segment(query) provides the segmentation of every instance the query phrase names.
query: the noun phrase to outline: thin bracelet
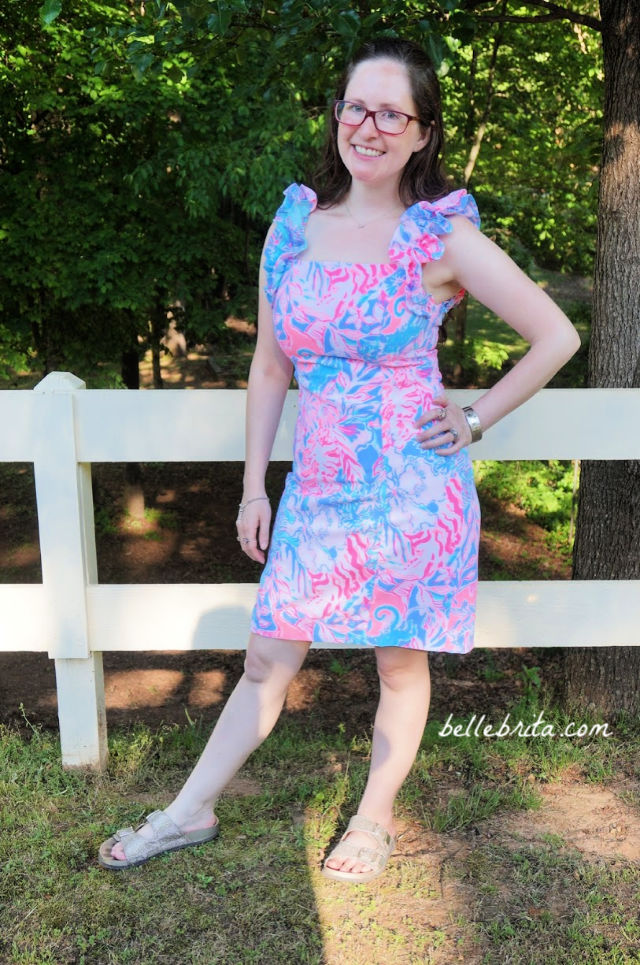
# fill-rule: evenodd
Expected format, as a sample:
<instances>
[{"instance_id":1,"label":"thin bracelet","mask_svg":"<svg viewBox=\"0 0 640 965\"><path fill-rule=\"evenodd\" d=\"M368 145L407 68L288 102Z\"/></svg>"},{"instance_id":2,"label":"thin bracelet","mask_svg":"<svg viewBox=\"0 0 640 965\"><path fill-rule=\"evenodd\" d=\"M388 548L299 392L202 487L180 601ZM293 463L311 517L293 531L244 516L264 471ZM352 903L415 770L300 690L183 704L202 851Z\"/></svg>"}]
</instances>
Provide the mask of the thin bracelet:
<instances>
[{"instance_id":1,"label":"thin bracelet","mask_svg":"<svg viewBox=\"0 0 640 965\"><path fill-rule=\"evenodd\" d=\"M241 502L239 505L239 510L242 511L251 503L255 501L264 500L270 501L268 496L264 496L262 497L255 497L251 499L244 503Z\"/></svg>"}]
</instances>

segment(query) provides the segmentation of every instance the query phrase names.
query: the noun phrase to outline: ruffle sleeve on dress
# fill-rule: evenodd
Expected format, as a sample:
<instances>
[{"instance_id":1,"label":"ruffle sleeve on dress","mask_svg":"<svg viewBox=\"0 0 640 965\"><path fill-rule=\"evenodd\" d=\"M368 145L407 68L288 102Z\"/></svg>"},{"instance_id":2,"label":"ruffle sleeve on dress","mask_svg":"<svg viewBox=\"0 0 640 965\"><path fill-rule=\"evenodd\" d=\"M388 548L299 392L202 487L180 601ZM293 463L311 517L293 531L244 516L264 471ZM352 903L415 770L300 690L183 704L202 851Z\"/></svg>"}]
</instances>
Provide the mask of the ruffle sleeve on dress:
<instances>
[{"instance_id":1,"label":"ruffle sleeve on dress","mask_svg":"<svg viewBox=\"0 0 640 965\"><path fill-rule=\"evenodd\" d=\"M276 213L273 224L273 229L264 251L264 264L266 276L265 292L271 305L283 275L286 271L291 260L307 247L305 232L308 217L317 205L317 196L313 190L301 184L293 183L283 192L285 198Z\"/></svg>"},{"instance_id":2,"label":"ruffle sleeve on dress","mask_svg":"<svg viewBox=\"0 0 640 965\"><path fill-rule=\"evenodd\" d=\"M480 227L480 218L475 200L465 189L459 189L434 202L422 201L416 203L406 210L395 233L390 249L390 261L406 265L408 270L407 291L407 305L417 313L424 313L429 309L430 295L424 291L422 280L422 267L425 263L437 260L443 255L445 245L441 237L453 231L448 216L460 214L468 218L476 227ZM463 298L465 291L461 289L445 303L448 311Z\"/></svg>"}]
</instances>

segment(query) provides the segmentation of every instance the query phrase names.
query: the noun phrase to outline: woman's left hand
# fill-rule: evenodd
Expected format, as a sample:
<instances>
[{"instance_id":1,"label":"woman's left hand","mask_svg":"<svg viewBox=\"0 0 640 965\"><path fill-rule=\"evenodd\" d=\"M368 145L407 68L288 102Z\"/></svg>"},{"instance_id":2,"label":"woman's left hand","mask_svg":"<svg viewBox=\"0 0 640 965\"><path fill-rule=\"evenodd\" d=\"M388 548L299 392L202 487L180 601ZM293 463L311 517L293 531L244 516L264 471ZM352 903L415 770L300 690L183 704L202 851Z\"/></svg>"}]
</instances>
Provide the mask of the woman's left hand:
<instances>
[{"instance_id":1,"label":"woman's left hand","mask_svg":"<svg viewBox=\"0 0 640 965\"><path fill-rule=\"evenodd\" d=\"M419 429L424 426L428 426L423 431L418 433L417 440L423 449L434 449L437 455L452 455L471 443L472 439L472 434L462 408L444 396L440 396L433 399L434 407L427 410L414 422L414 426Z\"/></svg>"}]
</instances>

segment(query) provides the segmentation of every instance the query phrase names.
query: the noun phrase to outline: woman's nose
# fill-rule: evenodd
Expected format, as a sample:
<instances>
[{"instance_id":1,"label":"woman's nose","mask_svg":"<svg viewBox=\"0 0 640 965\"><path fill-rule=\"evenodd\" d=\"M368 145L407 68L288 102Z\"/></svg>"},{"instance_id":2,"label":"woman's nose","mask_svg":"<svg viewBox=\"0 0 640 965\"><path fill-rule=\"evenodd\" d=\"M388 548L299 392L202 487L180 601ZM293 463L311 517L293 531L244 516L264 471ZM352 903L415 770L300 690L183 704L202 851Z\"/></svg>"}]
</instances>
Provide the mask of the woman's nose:
<instances>
[{"instance_id":1,"label":"woman's nose","mask_svg":"<svg viewBox=\"0 0 640 965\"><path fill-rule=\"evenodd\" d=\"M370 137L378 134L377 128L375 127L373 115L369 115L360 126L360 129L363 134Z\"/></svg>"}]
</instances>

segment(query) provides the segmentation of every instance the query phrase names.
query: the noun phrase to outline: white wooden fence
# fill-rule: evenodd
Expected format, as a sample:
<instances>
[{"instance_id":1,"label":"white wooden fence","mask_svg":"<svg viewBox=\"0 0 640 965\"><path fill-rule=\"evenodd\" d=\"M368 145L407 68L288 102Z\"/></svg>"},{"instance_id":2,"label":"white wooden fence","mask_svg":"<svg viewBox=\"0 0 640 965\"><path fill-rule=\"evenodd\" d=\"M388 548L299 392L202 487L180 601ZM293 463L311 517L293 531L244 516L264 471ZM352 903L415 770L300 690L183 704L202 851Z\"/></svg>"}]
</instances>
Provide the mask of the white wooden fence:
<instances>
[{"instance_id":1,"label":"white wooden fence","mask_svg":"<svg viewBox=\"0 0 640 965\"><path fill-rule=\"evenodd\" d=\"M244 421L246 393L238 390L86 391L84 383L69 373L51 373L32 391L0 391L0 462L34 462L43 584L0 585L0 651L44 651L55 661L62 754L64 766L104 768L107 757L102 651L244 649L256 585L252 584L106 585L98 584L91 484L91 462L243 461L244 457ZM640 645L640 581L486 581L479 584L475 641L477 647ZM640 389L546 389L491 428L470 451L474 459L640 459ZM291 459L297 392L289 392L271 458L284 461ZM460 405L472 404L479 392L458 390L447 393Z\"/></svg>"}]
</instances>

